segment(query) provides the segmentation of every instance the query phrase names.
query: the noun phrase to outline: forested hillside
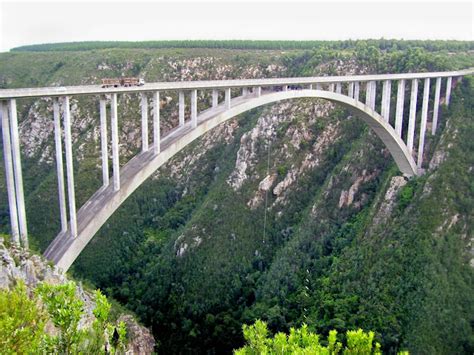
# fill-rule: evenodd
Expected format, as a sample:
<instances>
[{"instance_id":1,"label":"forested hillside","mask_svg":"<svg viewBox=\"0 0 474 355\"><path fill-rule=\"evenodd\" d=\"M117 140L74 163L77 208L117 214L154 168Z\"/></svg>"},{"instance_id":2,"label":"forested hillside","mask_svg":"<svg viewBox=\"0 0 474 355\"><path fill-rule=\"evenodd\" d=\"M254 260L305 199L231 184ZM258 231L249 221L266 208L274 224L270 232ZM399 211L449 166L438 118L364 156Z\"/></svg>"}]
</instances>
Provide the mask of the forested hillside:
<instances>
[{"instance_id":1,"label":"forested hillside","mask_svg":"<svg viewBox=\"0 0 474 355\"><path fill-rule=\"evenodd\" d=\"M309 329L325 336L334 328L340 335L354 329L372 330L385 353L406 350L418 354L470 354L474 352L474 278L472 245L474 198L472 171L474 167L473 125L474 80L466 78L455 88L449 109L442 105L440 135L428 137L424 176L405 180L382 144L363 122L343 109L325 101L305 99L286 101L248 112L216 128L172 159L141 187L114 214L73 265L73 276L88 280L134 312L152 329L161 353L223 353L243 346L242 324L252 324L258 318L266 321L272 333L307 324ZM452 70L474 66L471 41L437 46L432 43L390 43L360 41L351 45L319 44L313 50L303 46L262 49L233 49L229 45L216 48L150 48L142 44L132 48L44 48L0 54L0 88L58 85L95 84L103 77L142 76L149 82L162 81L332 75ZM34 247L43 251L59 230L51 112L51 102L23 100L18 101L29 228ZM73 130L77 203L79 207L101 185L98 101L92 98L72 99ZM124 94L119 99L121 165L140 147L140 111L138 97ZM160 95L170 97L162 112L164 132L177 123L177 94L165 92ZM0 173L0 232L8 232L8 212L3 169ZM209 97L209 93L200 92L201 99Z\"/></svg>"}]
</instances>

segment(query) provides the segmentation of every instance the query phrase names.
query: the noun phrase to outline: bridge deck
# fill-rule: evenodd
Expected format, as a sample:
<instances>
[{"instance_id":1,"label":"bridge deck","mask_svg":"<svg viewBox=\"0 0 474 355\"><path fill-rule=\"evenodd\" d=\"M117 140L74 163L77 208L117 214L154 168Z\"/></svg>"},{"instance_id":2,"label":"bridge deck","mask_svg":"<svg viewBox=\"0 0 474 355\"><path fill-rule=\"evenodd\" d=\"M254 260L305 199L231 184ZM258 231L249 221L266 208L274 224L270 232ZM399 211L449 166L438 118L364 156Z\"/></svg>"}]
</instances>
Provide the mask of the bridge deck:
<instances>
[{"instance_id":1,"label":"bridge deck","mask_svg":"<svg viewBox=\"0 0 474 355\"><path fill-rule=\"evenodd\" d=\"M218 89L246 87L293 85L323 83L381 81L386 80L415 79L428 78L453 77L474 74L474 67L466 70L448 72L416 73L367 75L335 76L307 77L283 78L259 79L218 80L206 81L157 82L134 87L102 88L101 85L92 85L61 87L29 88L9 89L4 89L0 90L0 99L22 98L29 97L71 96L76 95L91 95L115 93L150 92L150 91L177 90L208 89Z\"/></svg>"}]
</instances>

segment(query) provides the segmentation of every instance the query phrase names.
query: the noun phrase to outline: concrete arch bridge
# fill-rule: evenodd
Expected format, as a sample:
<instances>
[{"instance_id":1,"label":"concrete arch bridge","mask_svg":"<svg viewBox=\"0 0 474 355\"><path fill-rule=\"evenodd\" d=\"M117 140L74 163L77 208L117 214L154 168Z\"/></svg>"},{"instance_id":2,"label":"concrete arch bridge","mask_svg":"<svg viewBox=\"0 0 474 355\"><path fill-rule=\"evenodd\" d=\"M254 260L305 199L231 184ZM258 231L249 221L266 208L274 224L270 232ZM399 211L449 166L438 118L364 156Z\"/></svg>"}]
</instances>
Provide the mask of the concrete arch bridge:
<instances>
[{"instance_id":1,"label":"concrete arch bridge","mask_svg":"<svg viewBox=\"0 0 474 355\"><path fill-rule=\"evenodd\" d=\"M317 77L149 83L143 86L104 88L100 85L0 90L0 109L2 124L3 146L12 238L14 243L28 248L27 222L24 202L20 147L18 134L17 99L30 98L52 98L58 186L58 200L60 213L61 229L45 252L45 256L66 271L101 227L114 212L153 172L190 143L218 125L244 112L260 106L284 100L300 98L320 98L344 106L369 125L387 147L401 172L409 177L422 173L424 144L426 134L436 135L440 103L449 104L453 84L464 76L474 74L473 68L467 70L448 72ZM71 127L70 97L93 95L98 97L99 105L101 141L102 173L103 185L76 211ZM119 153L117 96L126 93L138 93L141 101L141 122L142 150L123 166L119 166ZM160 91L178 91L179 125L163 137L160 132ZM198 90L212 91L212 101L206 110L198 112ZM111 130L112 162L112 176L109 176L109 165L107 127L110 123ZM404 118L405 94L409 87L409 116ZM190 118L185 117L185 94L190 95ZM152 131L149 133L148 118L150 99L152 107ZM417 122L417 99L422 99L421 118ZM382 89L381 102L376 102L376 91ZM431 115L429 104L432 90L434 95ZM427 132L427 122L431 121L431 131ZM417 143L414 138L416 129L419 133ZM219 94L223 91L223 100L219 103ZM418 90L421 82L424 90ZM240 95L232 96L237 90ZM110 116L107 110L109 100ZM408 118L408 125L402 123ZM393 100L395 108L390 107Z\"/></svg>"}]
</instances>

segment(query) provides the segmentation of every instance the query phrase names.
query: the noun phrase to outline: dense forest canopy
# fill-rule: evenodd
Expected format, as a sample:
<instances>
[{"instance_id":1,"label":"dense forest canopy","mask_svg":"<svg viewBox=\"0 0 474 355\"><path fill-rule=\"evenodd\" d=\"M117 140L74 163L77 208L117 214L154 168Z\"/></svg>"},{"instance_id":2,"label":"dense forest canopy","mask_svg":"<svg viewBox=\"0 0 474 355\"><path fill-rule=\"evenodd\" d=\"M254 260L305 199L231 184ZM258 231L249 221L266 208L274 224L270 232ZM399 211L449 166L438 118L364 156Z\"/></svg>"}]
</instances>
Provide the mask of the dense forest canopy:
<instances>
[{"instance_id":1,"label":"dense forest canopy","mask_svg":"<svg viewBox=\"0 0 474 355\"><path fill-rule=\"evenodd\" d=\"M407 40L385 39L373 39L369 40L320 41L260 40L175 40L128 42L122 41L100 41L72 42L28 45L14 48L10 50L15 52L26 51L76 51L117 48L140 48L147 49L170 48L204 48L227 49L249 49L272 50L315 49L321 48L341 50L348 49L353 49L362 44L375 47L385 51L405 50L412 47L418 47L423 48L429 51L438 51L442 50L453 51L461 51L474 50L474 41L432 40Z\"/></svg>"}]
</instances>

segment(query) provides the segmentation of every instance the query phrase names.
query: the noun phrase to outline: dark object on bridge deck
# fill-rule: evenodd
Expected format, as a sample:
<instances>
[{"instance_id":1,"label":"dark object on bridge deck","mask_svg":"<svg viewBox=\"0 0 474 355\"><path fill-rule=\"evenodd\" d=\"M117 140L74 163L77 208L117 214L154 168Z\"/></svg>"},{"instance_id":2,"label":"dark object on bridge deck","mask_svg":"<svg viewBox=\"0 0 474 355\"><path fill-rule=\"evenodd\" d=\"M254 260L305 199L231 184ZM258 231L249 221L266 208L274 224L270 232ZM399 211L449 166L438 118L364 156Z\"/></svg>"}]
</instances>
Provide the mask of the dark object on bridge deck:
<instances>
[{"instance_id":1,"label":"dark object on bridge deck","mask_svg":"<svg viewBox=\"0 0 474 355\"><path fill-rule=\"evenodd\" d=\"M124 78L106 78L102 79L102 88L112 87L117 87L121 86L126 87L137 86L141 86L145 84L145 82L143 78L126 77Z\"/></svg>"}]
</instances>

